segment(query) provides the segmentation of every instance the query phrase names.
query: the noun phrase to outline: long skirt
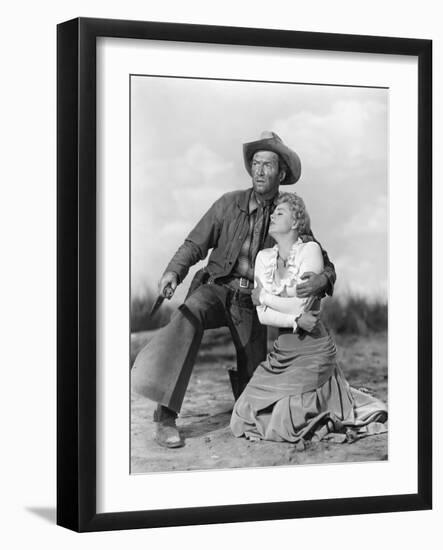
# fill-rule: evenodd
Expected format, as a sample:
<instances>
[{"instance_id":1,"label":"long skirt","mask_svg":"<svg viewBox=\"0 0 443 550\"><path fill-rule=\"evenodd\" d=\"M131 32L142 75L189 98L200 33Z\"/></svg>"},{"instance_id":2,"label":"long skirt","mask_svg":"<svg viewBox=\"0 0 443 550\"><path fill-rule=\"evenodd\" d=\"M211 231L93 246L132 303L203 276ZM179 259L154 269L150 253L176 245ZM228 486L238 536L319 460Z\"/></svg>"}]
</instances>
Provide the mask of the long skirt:
<instances>
[{"instance_id":1,"label":"long skirt","mask_svg":"<svg viewBox=\"0 0 443 550\"><path fill-rule=\"evenodd\" d=\"M316 434L328 432L344 433L381 432L386 431L387 408L384 403L365 392L350 387L337 361L335 342L324 325L320 322L317 328L312 334L283 333L279 336L265 361L259 365L247 386L235 404L231 419L231 430L236 437L245 436L252 439L295 442L308 439Z\"/></svg>"}]
</instances>

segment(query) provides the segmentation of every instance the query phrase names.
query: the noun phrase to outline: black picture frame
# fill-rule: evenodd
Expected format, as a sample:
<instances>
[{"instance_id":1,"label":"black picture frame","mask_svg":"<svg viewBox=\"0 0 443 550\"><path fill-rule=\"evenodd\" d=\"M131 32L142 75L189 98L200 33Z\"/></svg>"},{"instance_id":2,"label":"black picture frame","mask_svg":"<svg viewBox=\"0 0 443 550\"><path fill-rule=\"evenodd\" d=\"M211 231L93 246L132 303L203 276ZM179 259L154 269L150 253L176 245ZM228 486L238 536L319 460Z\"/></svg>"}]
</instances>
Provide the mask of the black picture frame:
<instances>
[{"instance_id":1,"label":"black picture frame","mask_svg":"<svg viewBox=\"0 0 443 550\"><path fill-rule=\"evenodd\" d=\"M432 505L432 209L432 44L430 40L350 35L152 22L78 18L57 26L57 140L57 232L57 285L57 343L57 524L79 532L296 518L430 509ZM106 37L268 47L416 56L418 60L418 302L418 373L418 450L417 493L382 496L155 510L125 511L114 513L96 513L96 319L96 217L96 41L97 37Z\"/></svg>"}]
</instances>

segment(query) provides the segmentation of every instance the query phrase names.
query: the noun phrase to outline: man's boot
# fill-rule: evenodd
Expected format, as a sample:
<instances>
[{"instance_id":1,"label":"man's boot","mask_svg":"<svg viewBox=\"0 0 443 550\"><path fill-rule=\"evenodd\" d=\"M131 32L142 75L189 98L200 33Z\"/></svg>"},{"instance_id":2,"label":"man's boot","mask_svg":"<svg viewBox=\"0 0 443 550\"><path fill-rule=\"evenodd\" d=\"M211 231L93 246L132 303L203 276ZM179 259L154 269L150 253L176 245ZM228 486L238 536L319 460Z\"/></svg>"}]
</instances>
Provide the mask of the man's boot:
<instances>
[{"instance_id":1,"label":"man's boot","mask_svg":"<svg viewBox=\"0 0 443 550\"><path fill-rule=\"evenodd\" d=\"M155 412L154 413L154 421L156 425L155 441L160 445L169 448L176 448L184 446L184 442L177 428L176 423L177 413L166 407L158 404Z\"/></svg>"},{"instance_id":2,"label":"man's boot","mask_svg":"<svg viewBox=\"0 0 443 550\"><path fill-rule=\"evenodd\" d=\"M247 380L241 378L237 369L228 369L229 378L235 402L238 399L244 390L247 384Z\"/></svg>"}]
</instances>

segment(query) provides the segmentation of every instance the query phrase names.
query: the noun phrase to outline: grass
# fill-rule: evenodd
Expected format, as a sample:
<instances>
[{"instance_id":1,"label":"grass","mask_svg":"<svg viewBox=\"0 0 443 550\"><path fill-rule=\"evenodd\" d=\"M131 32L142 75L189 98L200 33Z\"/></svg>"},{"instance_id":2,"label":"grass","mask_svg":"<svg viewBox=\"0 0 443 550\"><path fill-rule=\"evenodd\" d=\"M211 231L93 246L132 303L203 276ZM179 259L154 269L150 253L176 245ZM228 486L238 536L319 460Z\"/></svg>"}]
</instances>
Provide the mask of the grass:
<instances>
[{"instance_id":1,"label":"grass","mask_svg":"<svg viewBox=\"0 0 443 550\"><path fill-rule=\"evenodd\" d=\"M164 301L157 313L151 318L150 313L155 301L157 297L152 291L146 290L143 295L133 297L131 301L131 333L157 329L167 324L171 316L173 309L167 301Z\"/></svg>"},{"instance_id":2,"label":"grass","mask_svg":"<svg viewBox=\"0 0 443 550\"><path fill-rule=\"evenodd\" d=\"M349 295L343 298L326 298L322 303L322 318L329 328L333 330L335 334L362 335L386 331L388 324L388 308L387 303L380 301L372 301L358 295ZM167 324L173 311L171 306L166 300L152 319L149 315L157 295L147 289L143 295L134 297L131 302L131 332L139 332L159 328Z\"/></svg>"},{"instance_id":3,"label":"grass","mask_svg":"<svg viewBox=\"0 0 443 550\"><path fill-rule=\"evenodd\" d=\"M360 296L354 295L350 295L345 298L328 298L323 301L322 306L322 317L326 324L330 328L337 334L343 334L366 335L376 332L383 332L387 330L388 324L388 308L387 303L378 300L372 301Z\"/></svg>"}]
</instances>

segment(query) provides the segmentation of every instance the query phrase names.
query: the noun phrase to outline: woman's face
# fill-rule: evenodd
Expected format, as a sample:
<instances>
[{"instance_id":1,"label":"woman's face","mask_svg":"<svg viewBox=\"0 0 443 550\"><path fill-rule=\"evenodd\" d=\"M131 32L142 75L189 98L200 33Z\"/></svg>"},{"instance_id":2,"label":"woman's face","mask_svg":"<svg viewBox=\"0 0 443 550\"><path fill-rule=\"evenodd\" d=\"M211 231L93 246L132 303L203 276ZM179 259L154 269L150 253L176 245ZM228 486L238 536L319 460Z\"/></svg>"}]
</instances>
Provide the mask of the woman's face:
<instances>
[{"instance_id":1,"label":"woman's face","mask_svg":"<svg viewBox=\"0 0 443 550\"><path fill-rule=\"evenodd\" d=\"M286 234L296 229L296 223L292 212L289 205L286 203L282 203L277 205L270 219L269 234L274 235L282 234Z\"/></svg>"}]
</instances>

